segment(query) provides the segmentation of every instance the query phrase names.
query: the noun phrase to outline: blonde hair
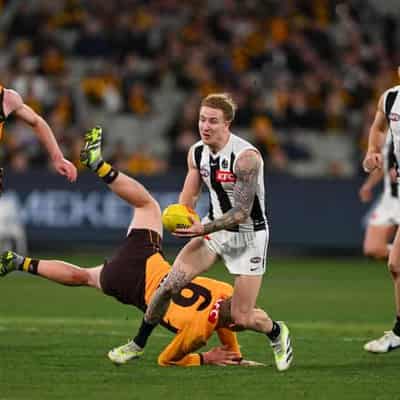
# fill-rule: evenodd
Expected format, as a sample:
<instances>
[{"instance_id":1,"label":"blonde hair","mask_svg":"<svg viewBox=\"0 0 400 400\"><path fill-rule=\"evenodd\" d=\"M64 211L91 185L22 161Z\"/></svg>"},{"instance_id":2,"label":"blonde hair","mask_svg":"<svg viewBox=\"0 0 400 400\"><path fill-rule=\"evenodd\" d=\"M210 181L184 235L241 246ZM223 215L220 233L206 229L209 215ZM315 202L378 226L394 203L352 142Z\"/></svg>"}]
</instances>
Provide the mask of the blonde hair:
<instances>
[{"instance_id":1,"label":"blonde hair","mask_svg":"<svg viewBox=\"0 0 400 400\"><path fill-rule=\"evenodd\" d=\"M202 101L200 105L212 108L219 109L223 112L224 118L226 121L231 122L233 121L237 107L237 106L230 94L226 93L213 93L206 96Z\"/></svg>"}]
</instances>

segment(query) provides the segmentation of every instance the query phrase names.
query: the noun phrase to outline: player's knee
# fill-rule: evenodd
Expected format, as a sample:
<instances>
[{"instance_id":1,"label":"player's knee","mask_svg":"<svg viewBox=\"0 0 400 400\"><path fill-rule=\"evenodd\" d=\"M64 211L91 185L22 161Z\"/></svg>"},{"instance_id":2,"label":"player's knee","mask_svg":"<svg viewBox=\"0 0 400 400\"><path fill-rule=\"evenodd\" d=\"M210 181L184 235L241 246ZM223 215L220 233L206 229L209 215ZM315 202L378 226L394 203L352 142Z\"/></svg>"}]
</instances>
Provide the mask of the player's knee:
<instances>
[{"instance_id":1,"label":"player's knee","mask_svg":"<svg viewBox=\"0 0 400 400\"><path fill-rule=\"evenodd\" d=\"M400 264L391 260L389 260L388 265L389 272L391 273L393 279L395 280L400 279Z\"/></svg>"},{"instance_id":2,"label":"player's knee","mask_svg":"<svg viewBox=\"0 0 400 400\"><path fill-rule=\"evenodd\" d=\"M159 213L161 216L161 209L159 204L152 196L148 196L147 200L146 198L146 202L143 206L147 209L151 211L153 213Z\"/></svg>"},{"instance_id":3,"label":"player's knee","mask_svg":"<svg viewBox=\"0 0 400 400\"><path fill-rule=\"evenodd\" d=\"M250 312L246 313L239 310L236 310L232 309L232 318L234 325L243 329L247 328L247 327L252 325L252 313Z\"/></svg>"},{"instance_id":4,"label":"player's knee","mask_svg":"<svg viewBox=\"0 0 400 400\"><path fill-rule=\"evenodd\" d=\"M382 259L387 257L388 255L388 250L386 246L364 246L363 251L363 252L365 256L377 259Z\"/></svg>"},{"instance_id":5,"label":"player's knee","mask_svg":"<svg viewBox=\"0 0 400 400\"><path fill-rule=\"evenodd\" d=\"M90 276L88 272L85 269L81 268L72 268L70 272L70 277L69 281L71 282L71 285L75 285L78 286L83 285L87 285L89 284Z\"/></svg>"}]
</instances>

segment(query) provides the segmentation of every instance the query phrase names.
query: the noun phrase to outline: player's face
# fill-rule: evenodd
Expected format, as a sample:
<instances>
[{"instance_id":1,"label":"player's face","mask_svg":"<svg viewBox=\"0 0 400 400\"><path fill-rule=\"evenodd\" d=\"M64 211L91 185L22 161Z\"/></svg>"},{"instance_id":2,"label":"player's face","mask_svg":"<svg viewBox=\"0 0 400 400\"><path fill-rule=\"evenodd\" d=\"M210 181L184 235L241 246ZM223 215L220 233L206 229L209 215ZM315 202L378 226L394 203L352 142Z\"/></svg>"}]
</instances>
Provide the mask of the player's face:
<instances>
[{"instance_id":1,"label":"player's face","mask_svg":"<svg viewBox=\"0 0 400 400\"><path fill-rule=\"evenodd\" d=\"M207 145L212 147L214 146L219 147L220 145L224 145L229 135L229 122L225 121L223 112L222 110L205 106L200 107L199 120L199 131L202 141Z\"/></svg>"}]
</instances>

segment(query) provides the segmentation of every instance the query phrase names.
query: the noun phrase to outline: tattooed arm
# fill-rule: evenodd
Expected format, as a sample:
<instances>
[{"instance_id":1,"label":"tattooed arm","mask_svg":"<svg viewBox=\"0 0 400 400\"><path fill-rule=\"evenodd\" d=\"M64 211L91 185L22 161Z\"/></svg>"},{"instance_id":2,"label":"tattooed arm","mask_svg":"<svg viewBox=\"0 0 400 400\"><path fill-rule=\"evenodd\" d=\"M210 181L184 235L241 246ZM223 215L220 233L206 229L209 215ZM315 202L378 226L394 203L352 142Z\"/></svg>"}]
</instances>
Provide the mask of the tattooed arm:
<instances>
[{"instance_id":1,"label":"tattooed arm","mask_svg":"<svg viewBox=\"0 0 400 400\"><path fill-rule=\"evenodd\" d=\"M236 161L236 167L234 172L236 176L236 181L233 194L234 200L233 207L219 218L204 225L196 222L189 228L176 230L174 234L178 236L189 237L199 236L225 229L232 228L239 224L244 222L250 215L256 193L257 185L257 178L259 170L261 166L261 162L259 154L253 150L245 150Z\"/></svg>"}]
</instances>

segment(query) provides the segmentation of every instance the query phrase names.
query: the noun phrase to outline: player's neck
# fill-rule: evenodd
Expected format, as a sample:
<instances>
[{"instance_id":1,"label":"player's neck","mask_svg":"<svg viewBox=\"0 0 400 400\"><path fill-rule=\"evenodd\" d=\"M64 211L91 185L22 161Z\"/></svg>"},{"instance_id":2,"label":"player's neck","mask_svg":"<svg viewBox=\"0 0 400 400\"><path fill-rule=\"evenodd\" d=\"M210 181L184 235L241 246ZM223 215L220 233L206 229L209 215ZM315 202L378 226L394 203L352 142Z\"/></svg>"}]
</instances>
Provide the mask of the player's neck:
<instances>
[{"instance_id":1,"label":"player's neck","mask_svg":"<svg viewBox=\"0 0 400 400\"><path fill-rule=\"evenodd\" d=\"M222 138L219 142L212 145L208 145L209 149L210 149L211 153L216 154L222 150L227 144L229 141L231 136L231 132L229 132L229 134Z\"/></svg>"}]
</instances>

